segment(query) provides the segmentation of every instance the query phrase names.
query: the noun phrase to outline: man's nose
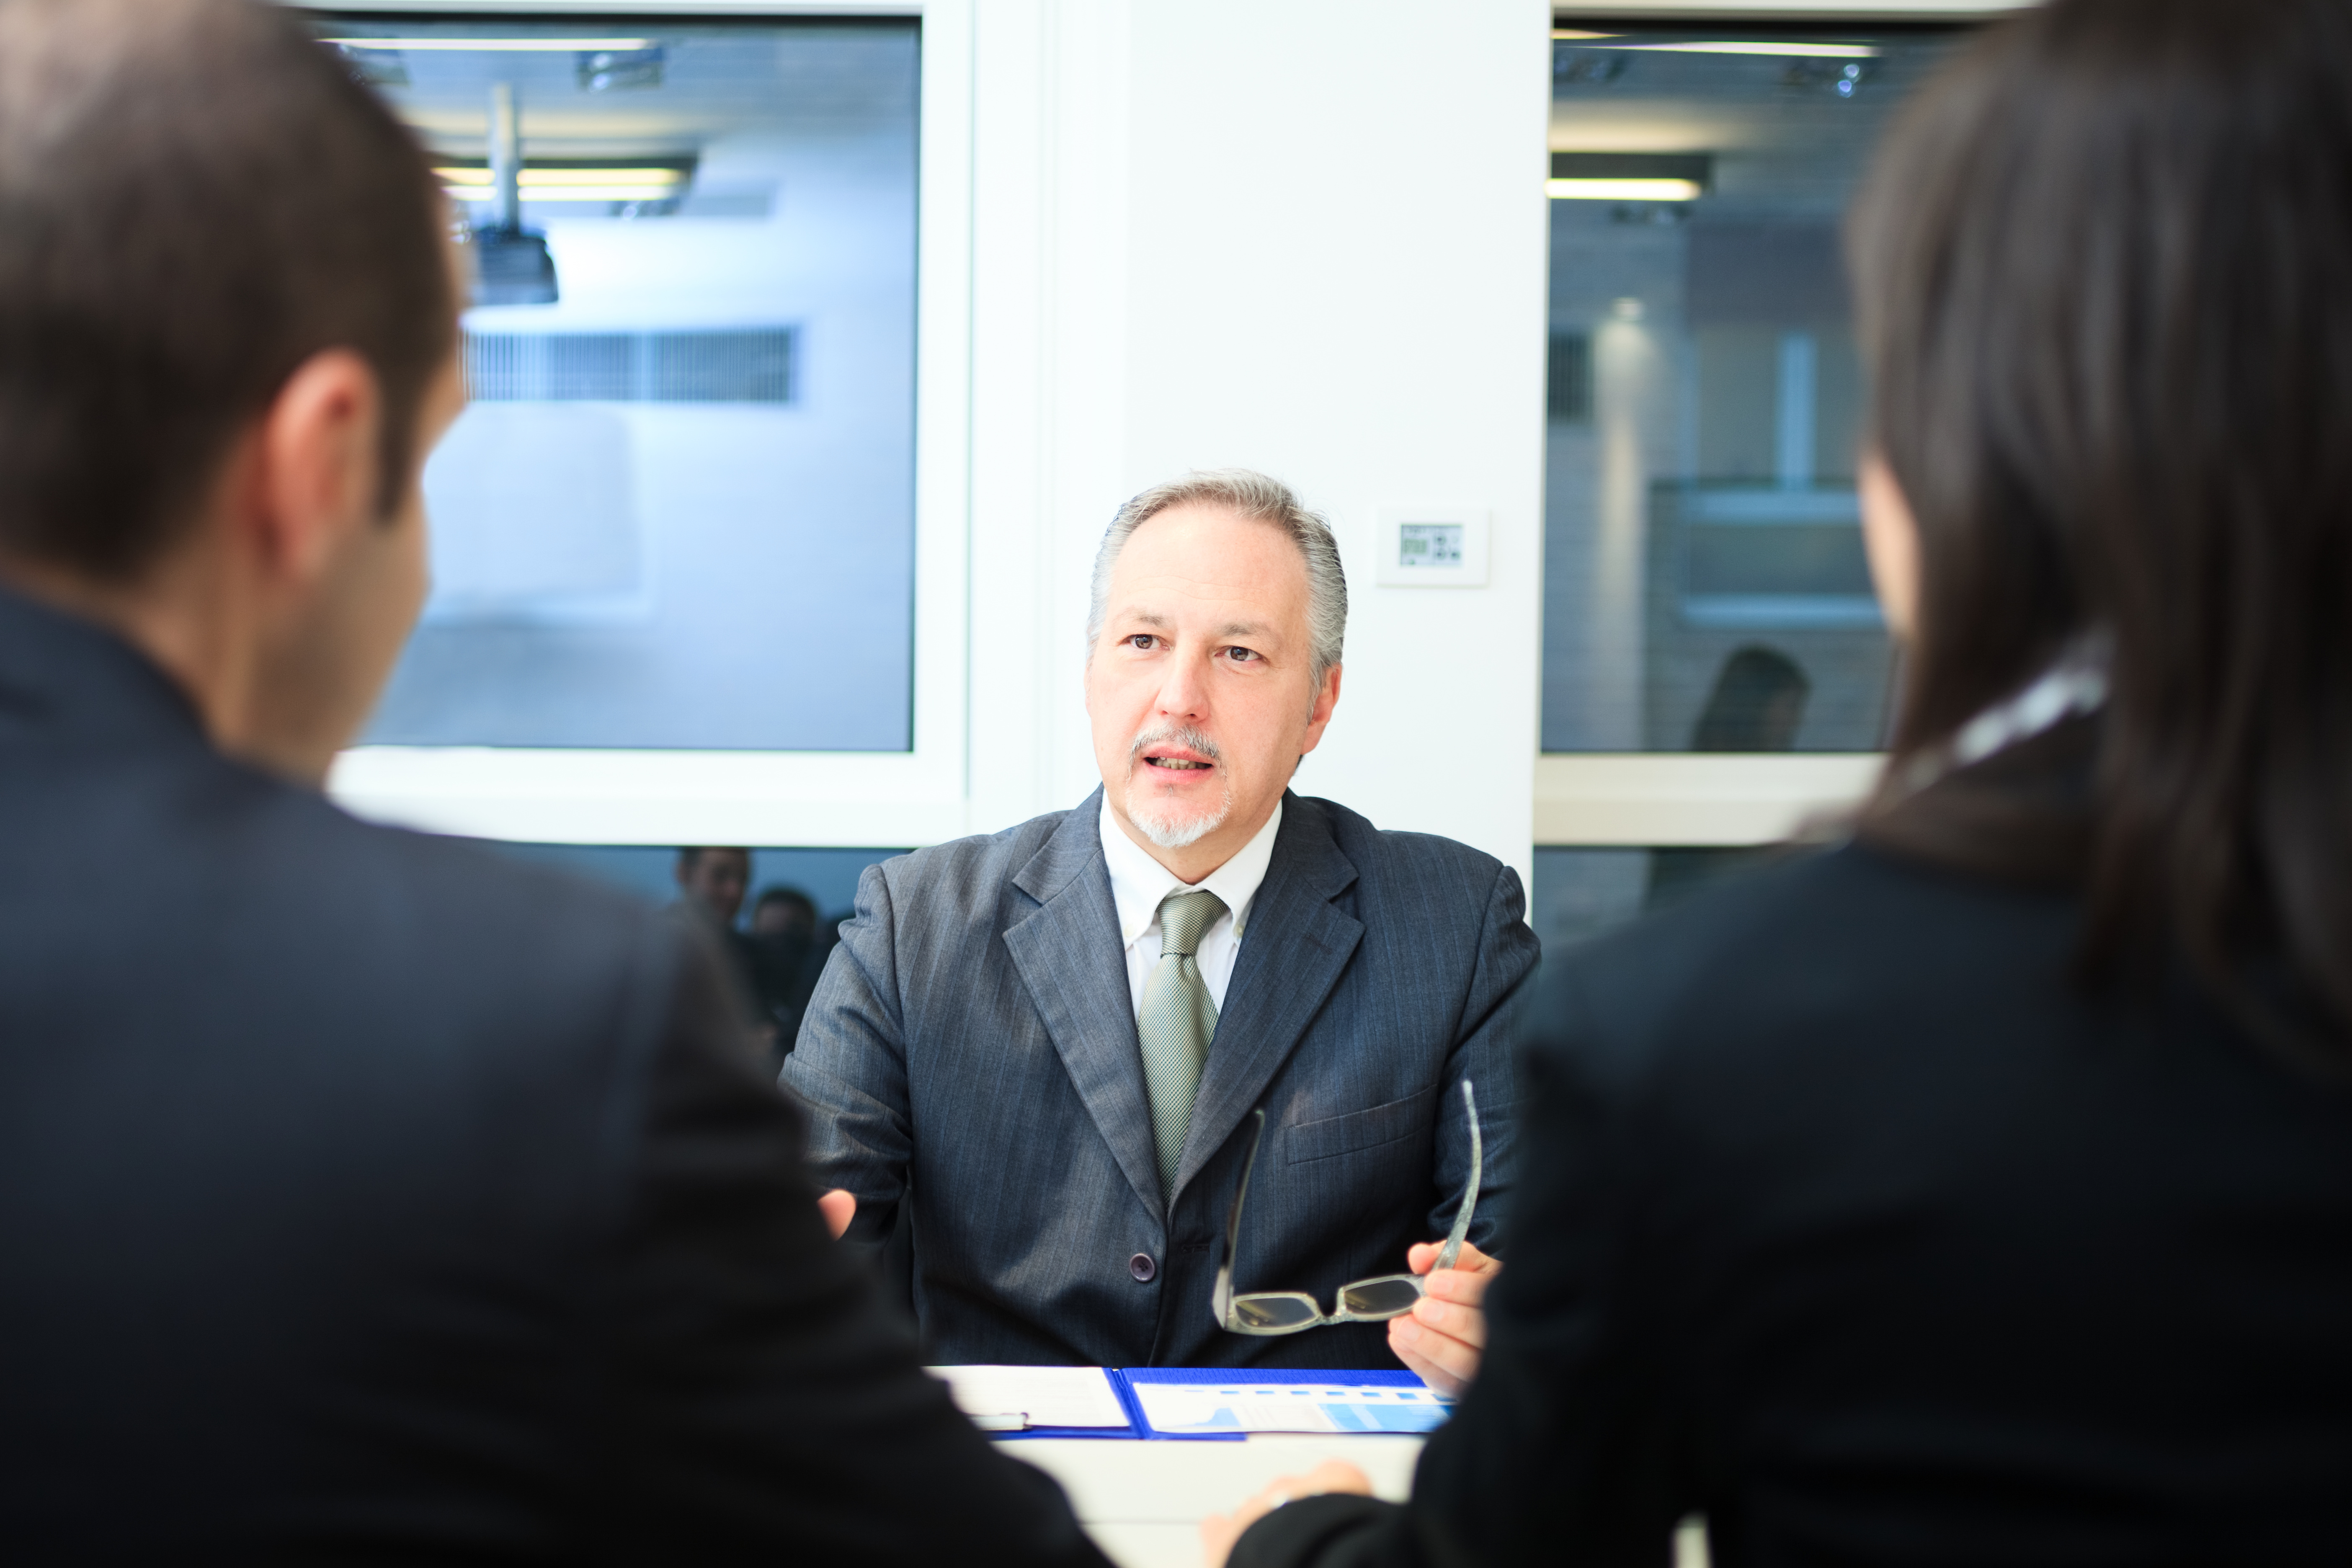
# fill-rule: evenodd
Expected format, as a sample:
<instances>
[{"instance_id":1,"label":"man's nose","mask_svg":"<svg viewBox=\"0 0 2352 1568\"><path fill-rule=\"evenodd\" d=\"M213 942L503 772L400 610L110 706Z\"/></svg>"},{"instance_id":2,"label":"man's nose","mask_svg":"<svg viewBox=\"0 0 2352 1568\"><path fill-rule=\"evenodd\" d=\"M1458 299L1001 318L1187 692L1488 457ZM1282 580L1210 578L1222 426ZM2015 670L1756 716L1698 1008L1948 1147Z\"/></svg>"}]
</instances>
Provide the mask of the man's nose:
<instances>
[{"instance_id":1,"label":"man's nose","mask_svg":"<svg viewBox=\"0 0 2352 1568\"><path fill-rule=\"evenodd\" d=\"M1190 721L1204 716L1207 705L1207 691L1202 670L1198 660L1186 657L1181 657L1170 662L1159 695L1158 712L1173 719Z\"/></svg>"}]
</instances>

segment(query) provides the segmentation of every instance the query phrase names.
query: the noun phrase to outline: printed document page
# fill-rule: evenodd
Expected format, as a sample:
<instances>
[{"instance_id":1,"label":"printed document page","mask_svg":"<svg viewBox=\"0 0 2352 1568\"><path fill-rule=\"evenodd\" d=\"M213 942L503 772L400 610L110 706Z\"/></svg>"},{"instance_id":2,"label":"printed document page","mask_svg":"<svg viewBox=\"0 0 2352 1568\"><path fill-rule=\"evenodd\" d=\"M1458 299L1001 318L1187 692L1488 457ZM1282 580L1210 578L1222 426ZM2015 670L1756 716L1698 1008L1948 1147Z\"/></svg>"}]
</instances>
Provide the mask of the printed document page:
<instances>
[{"instance_id":1,"label":"printed document page","mask_svg":"<svg viewBox=\"0 0 2352 1568\"><path fill-rule=\"evenodd\" d=\"M949 1384L954 1403L973 1419L1020 1415L1028 1427L1128 1428L1131 1423L1104 1368L1000 1365L933 1366L926 1370Z\"/></svg>"},{"instance_id":2,"label":"printed document page","mask_svg":"<svg viewBox=\"0 0 2352 1568\"><path fill-rule=\"evenodd\" d=\"M1154 1431L1167 1435L1226 1432L1306 1433L1420 1433L1433 1430L1448 1418L1453 1405L1423 1385L1255 1383L1244 1376L1229 1382L1155 1383L1138 1380L1131 1384L1146 1420Z\"/></svg>"}]
</instances>

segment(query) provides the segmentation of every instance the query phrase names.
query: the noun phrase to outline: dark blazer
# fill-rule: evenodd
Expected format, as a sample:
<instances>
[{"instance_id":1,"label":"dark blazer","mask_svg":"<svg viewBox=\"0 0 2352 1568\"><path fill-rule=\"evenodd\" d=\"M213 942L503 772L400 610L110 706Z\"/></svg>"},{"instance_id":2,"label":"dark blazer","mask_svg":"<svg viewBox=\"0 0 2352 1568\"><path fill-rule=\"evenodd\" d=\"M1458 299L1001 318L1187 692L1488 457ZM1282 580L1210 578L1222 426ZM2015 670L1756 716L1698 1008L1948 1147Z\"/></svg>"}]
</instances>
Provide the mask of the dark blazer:
<instances>
[{"instance_id":1,"label":"dark blazer","mask_svg":"<svg viewBox=\"0 0 2352 1568\"><path fill-rule=\"evenodd\" d=\"M915 1303L932 1359L943 1363L1394 1366L1381 1326L1349 1325L1267 1340L1225 1334L1211 1314L1212 1275L1257 1106L1268 1118L1241 1239L1236 1289L1311 1289L1328 1310L1340 1284L1403 1268L1406 1247L1450 1226L1468 1169L1468 1137L1455 1084L1475 1080L1486 1161L1474 1239L1490 1240L1507 1198L1513 1161L1507 1005L1537 959L1516 874L1493 858L1440 837L1383 832L1334 803L1287 795L1268 871L1254 901L1206 1064L1172 1195L1163 1204L1124 954L1098 831L1099 792L1077 808L869 868L782 1076L813 1109L812 1150L822 1181L858 1194L860 1235L887 1237L906 1204L912 1232Z\"/></svg>"},{"instance_id":2,"label":"dark blazer","mask_svg":"<svg viewBox=\"0 0 2352 1568\"><path fill-rule=\"evenodd\" d=\"M1276 1511L1243 1542L1238 1568L1274 1563L1665 1563L1675 1521L1704 1513L1717 1564L2352 1562L2352 1091L2283 1066L2199 988L2175 977L2147 990L2088 989L2073 978L2090 727L2075 724L1968 772L1872 825L1862 841L1710 895L1558 964L1530 1008L1522 1116L1527 1163L1483 1375L1421 1461L1410 1511L1352 1500L1310 1500Z\"/></svg>"},{"instance_id":3,"label":"dark blazer","mask_svg":"<svg viewBox=\"0 0 2352 1568\"><path fill-rule=\"evenodd\" d=\"M320 799L216 754L181 693L132 649L92 627L0 591L0 1559L9 1563L789 1561L938 1563L988 1543L1010 1559L1098 1563L1050 1480L992 1453L919 1369L911 1334L891 1329L866 1268L822 1234L792 1109L751 1059L711 958L651 908L449 841L362 826Z\"/></svg>"}]
</instances>

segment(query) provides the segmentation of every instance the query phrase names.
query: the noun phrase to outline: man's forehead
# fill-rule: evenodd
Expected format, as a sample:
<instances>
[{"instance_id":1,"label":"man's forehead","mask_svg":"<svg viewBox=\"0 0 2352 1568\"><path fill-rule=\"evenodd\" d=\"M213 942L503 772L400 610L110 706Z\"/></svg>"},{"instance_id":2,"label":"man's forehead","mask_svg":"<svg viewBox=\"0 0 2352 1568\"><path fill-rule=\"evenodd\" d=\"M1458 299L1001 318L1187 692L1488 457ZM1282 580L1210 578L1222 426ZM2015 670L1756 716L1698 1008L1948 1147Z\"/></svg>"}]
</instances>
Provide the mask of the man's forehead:
<instances>
[{"instance_id":1,"label":"man's forehead","mask_svg":"<svg viewBox=\"0 0 2352 1568\"><path fill-rule=\"evenodd\" d=\"M1168 613L1195 614L1203 606L1251 605L1276 614L1307 598L1307 565L1297 546L1278 526L1220 509L1173 510L1147 521L1126 542L1112 567L1110 589L1114 601Z\"/></svg>"}]
</instances>

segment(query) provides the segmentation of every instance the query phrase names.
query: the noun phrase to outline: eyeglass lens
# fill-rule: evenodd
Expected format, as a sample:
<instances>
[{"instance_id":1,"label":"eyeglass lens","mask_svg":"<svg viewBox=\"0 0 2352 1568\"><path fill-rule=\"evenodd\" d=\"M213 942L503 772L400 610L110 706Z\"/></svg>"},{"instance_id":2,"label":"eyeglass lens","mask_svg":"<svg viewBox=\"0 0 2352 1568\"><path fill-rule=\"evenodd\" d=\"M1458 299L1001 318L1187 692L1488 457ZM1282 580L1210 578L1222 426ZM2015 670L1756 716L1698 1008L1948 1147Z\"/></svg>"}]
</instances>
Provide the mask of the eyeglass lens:
<instances>
[{"instance_id":1,"label":"eyeglass lens","mask_svg":"<svg viewBox=\"0 0 2352 1568\"><path fill-rule=\"evenodd\" d=\"M1360 1318L1380 1319L1399 1316L1411 1310L1423 1293L1422 1282L1412 1278L1391 1276L1355 1282L1343 1288L1337 1301L1340 1311Z\"/></svg>"},{"instance_id":2,"label":"eyeglass lens","mask_svg":"<svg viewBox=\"0 0 2352 1568\"><path fill-rule=\"evenodd\" d=\"M1298 1296L1271 1294L1240 1296L1232 1300L1232 1319L1240 1326L1254 1330L1281 1331L1313 1327L1323 1316L1312 1301Z\"/></svg>"}]
</instances>

